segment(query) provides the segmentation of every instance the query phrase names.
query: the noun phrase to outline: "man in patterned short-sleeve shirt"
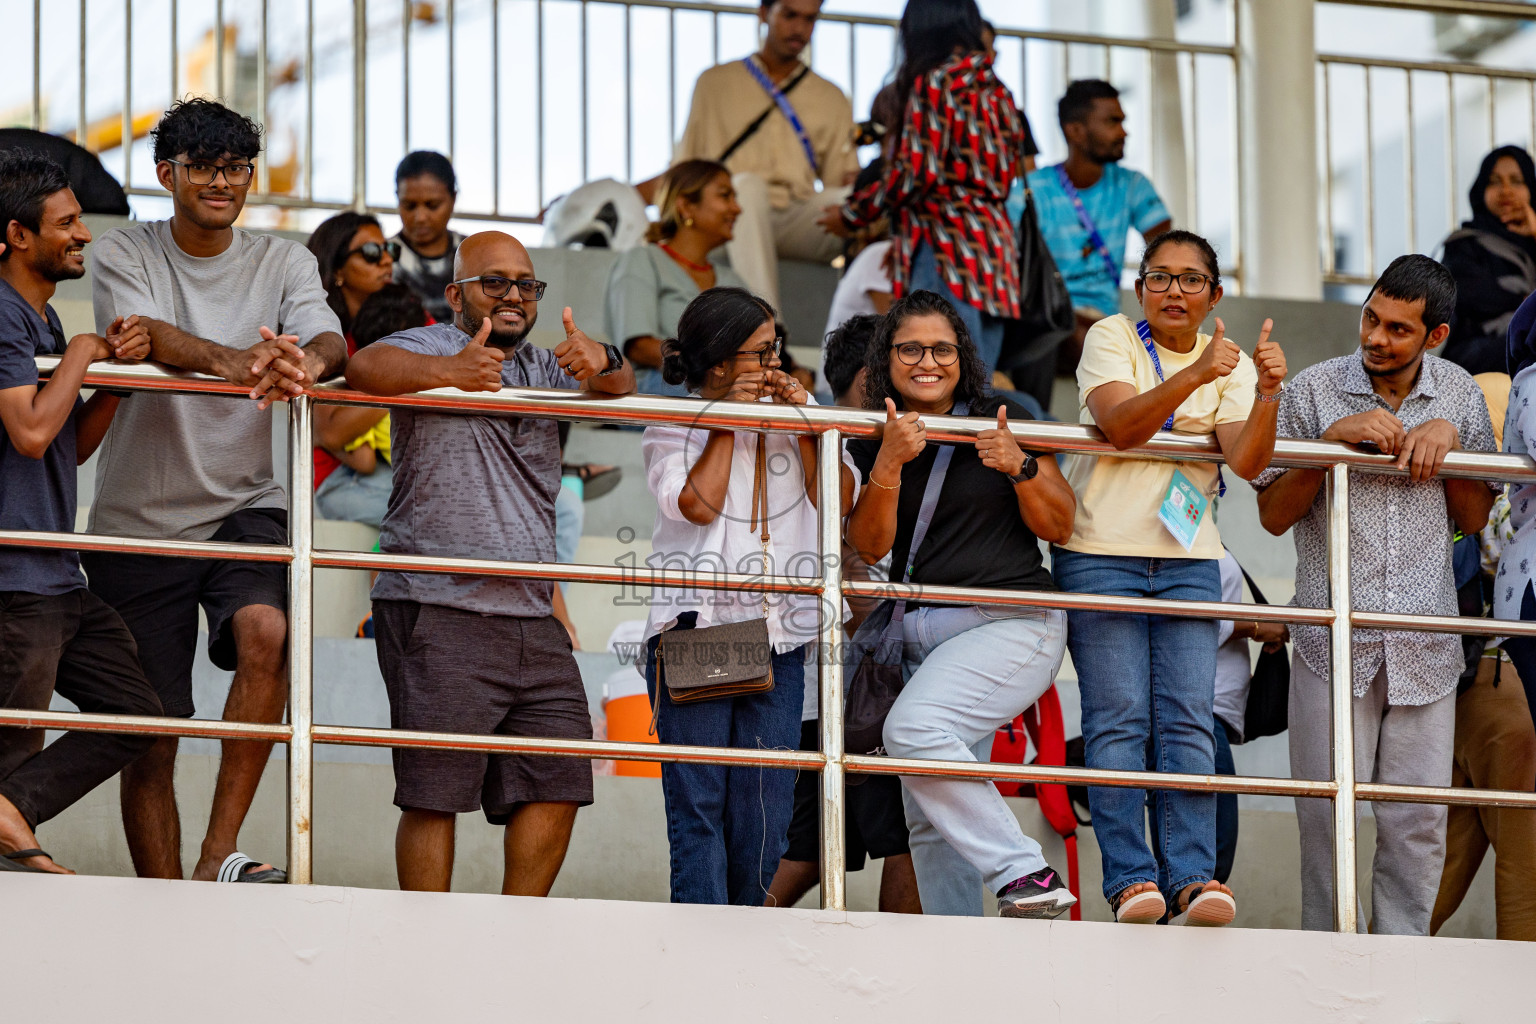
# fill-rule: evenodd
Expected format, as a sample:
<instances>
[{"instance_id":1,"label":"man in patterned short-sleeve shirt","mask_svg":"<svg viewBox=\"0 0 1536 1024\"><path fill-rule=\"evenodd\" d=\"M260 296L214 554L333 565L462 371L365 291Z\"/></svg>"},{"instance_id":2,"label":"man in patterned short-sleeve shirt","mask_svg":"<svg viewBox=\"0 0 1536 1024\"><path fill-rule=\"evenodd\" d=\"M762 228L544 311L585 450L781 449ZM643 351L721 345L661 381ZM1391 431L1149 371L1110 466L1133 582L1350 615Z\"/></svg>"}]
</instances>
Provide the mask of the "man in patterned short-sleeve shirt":
<instances>
[{"instance_id":1,"label":"man in patterned short-sleeve shirt","mask_svg":"<svg viewBox=\"0 0 1536 1024\"><path fill-rule=\"evenodd\" d=\"M1427 353L1446 340L1456 283L1440 265L1420 254L1395 260L1373 287L1361 313L1360 351L1308 367L1285 389L1277 429L1279 436L1346 442L1396 456L1407 475L1352 473L1349 490L1351 604L1355 609L1410 614L1457 615L1451 564L1452 528L1473 534L1485 525L1495 494L1484 481L1435 478L1448 451L1494 451L1496 445L1482 393L1466 370ZM1447 787L1451 780L1455 687L1464 662L1458 635L1358 629L1352 639L1356 775L1361 781ZM1447 811L1441 804L1375 803L1378 837L1372 880L1374 933L1426 935L1444 858ZM1325 470L1271 468L1255 479L1262 523L1277 536L1293 526L1297 557L1295 605L1328 606ZM1297 779L1331 778L1329 638L1325 627L1296 626L1289 713L1291 769ZM1331 811L1325 799L1297 799L1301 837L1303 928L1323 930L1333 927Z\"/></svg>"},{"instance_id":2,"label":"man in patterned short-sleeve shirt","mask_svg":"<svg viewBox=\"0 0 1536 1024\"><path fill-rule=\"evenodd\" d=\"M380 574L373 590L377 655L389 697L392 728L469 734L591 739L591 718L567 630L551 615L553 583L500 577L387 571ZM561 473L557 426L552 420L399 408L393 414L394 483L381 531L381 551L441 557L554 562L555 500ZM527 341L544 288L523 245L502 232L481 232L460 244L446 295L454 321L407 330L362 349L348 366L348 383L370 394L393 395L441 387L498 392L503 386L578 389L616 395L634 391L634 374L615 347L587 339L565 310L565 340L551 352ZM506 825L504 894L546 896L561 866L578 806L592 801L591 768L585 759L397 749L393 756L401 818L395 846L400 888L447 892L452 877L456 815L482 808L489 822Z\"/></svg>"}]
</instances>

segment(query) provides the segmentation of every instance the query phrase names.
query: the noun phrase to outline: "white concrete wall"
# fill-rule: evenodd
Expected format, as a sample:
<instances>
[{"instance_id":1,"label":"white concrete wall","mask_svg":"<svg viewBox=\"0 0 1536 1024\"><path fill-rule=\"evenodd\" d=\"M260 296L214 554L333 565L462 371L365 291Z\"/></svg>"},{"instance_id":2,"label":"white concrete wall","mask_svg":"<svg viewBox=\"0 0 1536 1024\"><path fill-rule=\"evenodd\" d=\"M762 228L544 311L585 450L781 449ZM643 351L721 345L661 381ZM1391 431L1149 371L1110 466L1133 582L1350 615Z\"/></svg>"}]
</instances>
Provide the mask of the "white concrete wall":
<instances>
[{"instance_id":1,"label":"white concrete wall","mask_svg":"<svg viewBox=\"0 0 1536 1024\"><path fill-rule=\"evenodd\" d=\"M1532 947L1517 943L1116 926L1109 924L952 919L469 895L427 895L327 887L276 887L7 875L1 885L11 940L4 958L5 1020L49 1022L352 1022L521 1020L666 1022L733 1021L1176 1021L1260 1024L1303 1021L1502 1022L1528 1019Z\"/></svg>"}]
</instances>

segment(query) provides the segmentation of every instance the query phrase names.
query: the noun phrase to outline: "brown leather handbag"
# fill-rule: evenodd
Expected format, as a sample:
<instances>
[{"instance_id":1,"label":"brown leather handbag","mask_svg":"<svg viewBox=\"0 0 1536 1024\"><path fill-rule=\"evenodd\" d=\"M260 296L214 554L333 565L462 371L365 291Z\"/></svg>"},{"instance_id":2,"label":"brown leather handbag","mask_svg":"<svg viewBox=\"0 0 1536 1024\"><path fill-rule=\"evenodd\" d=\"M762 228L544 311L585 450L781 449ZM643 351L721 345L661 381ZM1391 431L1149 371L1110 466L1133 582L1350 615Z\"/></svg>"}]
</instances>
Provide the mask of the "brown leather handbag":
<instances>
[{"instance_id":1,"label":"brown leather handbag","mask_svg":"<svg viewBox=\"0 0 1536 1024\"><path fill-rule=\"evenodd\" d=\"M772 652L767 623L768 603L765 591L762 617L692 629L675 628L661 632L656 652L656 675L674 703L690 703L770 691L773 687ZM764 574L768 574L768 501L764 434L757 435L750 529L759 529L764 553Z\"/></svg>"}]
</instances>

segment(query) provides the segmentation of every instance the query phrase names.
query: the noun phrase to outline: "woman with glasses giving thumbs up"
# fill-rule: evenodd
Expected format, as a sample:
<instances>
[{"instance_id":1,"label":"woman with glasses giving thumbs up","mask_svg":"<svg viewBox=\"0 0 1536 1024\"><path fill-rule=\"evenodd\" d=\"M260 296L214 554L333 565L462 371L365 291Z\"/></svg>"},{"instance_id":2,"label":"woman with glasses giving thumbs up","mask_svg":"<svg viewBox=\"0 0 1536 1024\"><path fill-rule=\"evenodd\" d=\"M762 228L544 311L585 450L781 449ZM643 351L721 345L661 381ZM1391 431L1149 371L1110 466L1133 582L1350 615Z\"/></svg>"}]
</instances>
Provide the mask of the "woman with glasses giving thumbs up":
<instances>
[{"instance_id":1,"label":"woman with glasses giving thumbs up","mask_svg":"<svg viewBox=\"0 0 1536 1024\"><path fill-rule=\"evenodd\" d=\"M1226 338L1219 317L1212 336L1199 330L1222 296L1216 253L1205 239L1186 231L1169 231L1147 246L1135 287L1144 319L1110 316L1091 327L1077 372L1082 423L1097 426L1117 450L1136 448L1161 431L1216 435L1226 464L1225 475L1251 480L1267 467L1273 453L1277 408L1287 363L1265 320L1252 359ZM1216 463L1074 455L1067 469L1078 503L1072 538L1052 551L1055 580L1064 591L1142 598L1219 601L1221 542L1209 508L1226 484ZM1070 612L1069 648L1079 675L1087 765L1125 771L1146 769L1151 748L1159 772L1214 773L1213 709L1217 624L1214 620L1078 611ZM1104 864L1104 894L1121 923L1154 923L1169 913L1174 923L1211 926L1230 924L1237 907L1231 891L1214 880L1216 795L1167 790L1154 795L1153 810L1161 826L1156 856L1145 838L1145 792L1127 788L1089 787L1090 806ZM1168 869L1168 889L1158 891L1158 862Z\"/></svg>"},{"instance_id":2,"label":"woman with glasses giving thumbs up","mask_svg":"<svg viewBox=\"0 0 1536 1024\"><path fill-rule=\"evenodd\" d=\"M1063 543L1071 533L1075 500L1054 459L1023 451L1007 425L1030 417L1023 408L989 393L986 368L964 320L945 296L918 289L897 300L883 319L866 356L865 406L887 414L881 438L852 440L846 446L865 482L845 528L847 541L871 566L890 553L892 582L1012 590L1052 590L1039 542ZM1066 620L1061 610L995 605L930 605L919 602L893 608L891 630L902 635L907 682L883 724L884 747L894 757L975 761L980 741L984 760L998 728L1032 705L1051 684L1064 656ZM1045 861L1039 843L1024 834L996 787L985 781L903 775L902 786L913 863L924 913L981 916L981 884L997 896L999 913L1007 917L1054 918L1077 902L1064 880ZM996 424L978 433L974 445L928 441L925 416L983 416Z\"/></svg>"}]
</instances>

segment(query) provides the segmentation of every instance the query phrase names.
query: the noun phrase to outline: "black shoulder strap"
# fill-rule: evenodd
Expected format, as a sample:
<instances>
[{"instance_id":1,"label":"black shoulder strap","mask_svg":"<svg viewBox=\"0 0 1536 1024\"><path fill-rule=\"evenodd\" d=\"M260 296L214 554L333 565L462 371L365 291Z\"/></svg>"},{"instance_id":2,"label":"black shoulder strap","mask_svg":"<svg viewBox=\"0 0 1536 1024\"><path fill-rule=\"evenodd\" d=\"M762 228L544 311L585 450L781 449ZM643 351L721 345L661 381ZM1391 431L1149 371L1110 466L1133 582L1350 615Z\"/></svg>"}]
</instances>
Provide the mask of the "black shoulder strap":
<instances>
[{"instance_id":1,"label":"black shoulder strap","mask_svg":"<svg viewBox=\"0 0 1536 1024\"><path fill-rule=\"evenodd\" d=\"M771 102L767 108L743 130L718 159L719 163L724 163L744 144L752 138L765 122L778 109L777 102ZM781 90L782 94L787 96L810 72L810 66L803 66Z\"/></svg>"},{"instance_id":2,"label":"black shoulder strap","mask_svg":"<svg viewBox=\"0 0 1536 1024\"><path fill-rule=\"evenodd\" d=\"M1254 598L1256 603L1263 604L1269 603L1253 579L1244 568L1239 564L1239 568Z\"/></svg>"}]
</instances>

